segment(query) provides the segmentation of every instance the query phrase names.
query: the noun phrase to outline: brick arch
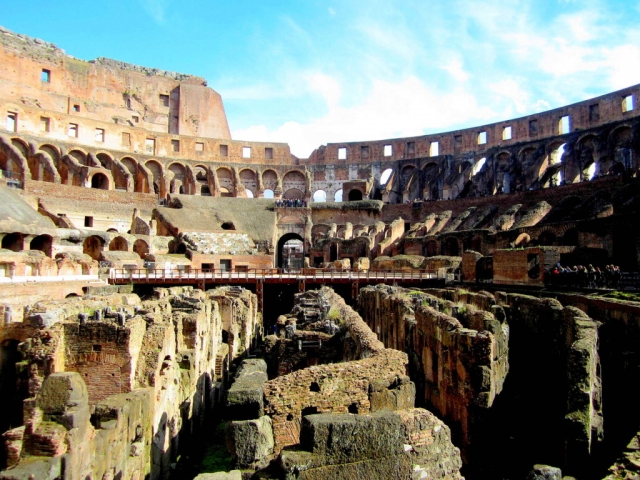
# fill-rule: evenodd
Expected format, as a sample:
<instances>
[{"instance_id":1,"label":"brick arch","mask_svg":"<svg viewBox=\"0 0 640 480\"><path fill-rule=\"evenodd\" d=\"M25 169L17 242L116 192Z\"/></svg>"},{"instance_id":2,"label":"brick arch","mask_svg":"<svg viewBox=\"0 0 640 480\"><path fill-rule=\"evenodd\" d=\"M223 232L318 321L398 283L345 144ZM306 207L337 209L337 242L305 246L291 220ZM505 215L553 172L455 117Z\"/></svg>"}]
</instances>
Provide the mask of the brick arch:
<instances>
[{"instance_id":1,"label":"brick arch","mask_svg":"<svg viewBox=\"0 0 640 480\"><path fill-rule=\"evenodd\" d=\"M20 151L25 158L28 158L30 155L30 150L29 145L27 142L20 138L16 137L12 137L11 140L11 144Z\"/></svg>"},{"instance_id":2,"label":"brick arch","mask_svg":"<svg viewBox=\"0 0 640 480\"><path fill-rule=\"evenodd\" d=\"M68 154L66 155L75 160L80 164L84 166L87 166L88 157L88 153L86 150L79 148L74 147L74 148L67 153Z\"/></svg>"},{"instance_id":3,"label":"brick arch","mask_svg":"<svg viewBox=\"0 0 640 480\"><path fill-rule=\"evenodd\" d=\"M109 244L109 251L128 251L129 249L129 243L126 238L125 238L121 236L117 236L113 238Z\"/></svg>"},{"instance_id":4,"label":"brick arch","mask_svg":"<svg viewBox=\"0 0 640 480\"><path fill-rule=\"evenodd\" d=\"M245 188L246 190L251 191L254 197L257 196L258 190L258 173L253 169L246 167L244 167L239 170L239 178L241 183Z\"/></svg>"},{"instance_id":5,"label":"brick arch","mask_svg":"<svg viewBox=\"0 0 640 480\"><path fill-rule=\"evenodd\" d=\"M144 167L149 171L150 175L149 181L150 181L149 189L150 193L154 192L162 197L164 197L167 193L165 188L164 175L164 166L159 160L155 159L150 159L144 162ZM140 162L139 165L143 165Z\"/></svg>"},{"instance_id":6,"label":"brick arch","mask_svg":"<svg viewBox=\"0 0 640 480\"><path fill-rule=\"evenodd\" d=\"M233 171L230 167L226 166L218 166L215 170L215 176L216 174L218 188L220 189L220 196L227 197L231 197L235 196L235 192L234 177Z\"/></svg>"}]
</instances>

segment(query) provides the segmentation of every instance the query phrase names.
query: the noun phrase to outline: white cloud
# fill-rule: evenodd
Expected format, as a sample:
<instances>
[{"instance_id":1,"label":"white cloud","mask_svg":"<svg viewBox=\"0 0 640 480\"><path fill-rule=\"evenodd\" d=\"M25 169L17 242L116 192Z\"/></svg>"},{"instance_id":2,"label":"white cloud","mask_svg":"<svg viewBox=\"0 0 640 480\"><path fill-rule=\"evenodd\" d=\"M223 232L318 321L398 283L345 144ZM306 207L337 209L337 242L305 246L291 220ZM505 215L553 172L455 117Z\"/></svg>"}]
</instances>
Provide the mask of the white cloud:
<instances>
[{"instance_id":1,"label":"white cloud","mask_svg":"<svg viewBox=\"0 0 640 480\"><path fill-rule=\"evenodd\" d=\"M432 88L416 77L409 77L398 83L376 80L364 101L350 108L346 108L340 105L329 95L327 101L328 112L322 116L311 120L307 123L288 122L273 130L261 125L252 126L245 129L233 131L233 138L258 141L277 141L290 143L292 153L303 158L308 157L312 150L325 143L348 141L360 141L419 135L430 129L445 129L466 120L474 120L481 123L495 116L495 112L478 104L475 97L460 89L444 92ZM329 84L335 85L336 80L330 80ZM323 78L320 74L315 78Z\"/></svg>"},{"instance_id":2,"label":"white cloud","mask_svg":"<svg viewBox=\"0 0 640 480\"><path fill-rule=\"evenodd\" d=\"M139 2L147 13L156 23L160 24L164 24L166 19L165 16L166 11L169 4L169 0L138 0Z\"/></svg>"},{"instance_id":3,"label":"white cloud","mask_svg":"<svg viewBox=\"0 0 640 480\"><path fill-rule=\"evenodd\" d=\"M456 81L461 82L466 82L469 78L469 73L465 71L463 65L462 61L458 58L452 58L446 65L442 66L442 69L448 72Z\"/></svg>"}]
</instances>

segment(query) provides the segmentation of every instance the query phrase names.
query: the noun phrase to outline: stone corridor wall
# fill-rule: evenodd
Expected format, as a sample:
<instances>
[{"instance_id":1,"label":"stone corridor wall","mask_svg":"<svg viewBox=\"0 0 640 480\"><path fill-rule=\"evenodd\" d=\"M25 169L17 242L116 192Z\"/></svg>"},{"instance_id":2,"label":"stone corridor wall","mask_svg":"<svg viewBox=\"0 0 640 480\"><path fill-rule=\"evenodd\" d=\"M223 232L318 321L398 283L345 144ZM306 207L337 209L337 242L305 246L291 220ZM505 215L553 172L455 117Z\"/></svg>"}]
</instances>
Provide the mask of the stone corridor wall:
<instances>
[{"instance_id":1,"label":"stone corridor wall","mask_svg":"<svg viewBox=\"0 0 640 480\"><path fill-rule=\"evenodd\" d=\"M314 413L353 413L364 414L372 411L372 393L375 389L374 384L379 383L392 388L400 385L400 379L406 376L407 357L405 353L390 349L386 349L356 312L345 304L344 300L330 289L325 287L320 290L334 310L332 318L340 324L343 337L343 363L312 366L271 380L264 385L265 397L265 413L272 418L275 443L275 451L279 452L282 448L299 442L302 417Z\"/></svg>"},{"instance_id":2,"label":"stone corridor wall","mask_svg":"<svg viewBox=\"0 0 640 480\"><path fill-rule=\"evenodd\" d=\"M222 287L205 293L187 286L155 290L155 298L142 301L134 294L121 294L42 302L31 307L24 321L38 327L22 344L23 360L18 366L22 381L28 383L28 396L23 402L24 425L5 432L8 464L13 469L0 473L1 479L11 479L41 471L36 478L57 478L65 471L65 478L96 478L159 479L168 477L179 454L187 451L197 432L202 429L206 414L219 402L229 349L222 336L223 327L239 340L231 355L236 357L251 349L256 332L260 332L261 320L254 295L247 291Z\"/></svg>"},{"instance_id":3,"label":"stone corridor wall","mask_svg":"<svg viewBox=\"0 0 640 480\"><path fill-rule=\"evenodd\" d=\"M361 289L358 301L359 310L370 328L379 334L385 346L406 352L409 356L411 378L416 383L418 401L425 402L452 424L463 448L469 446L473 438L472 418L478 408L488 410L501 390L509 368L508 355L509 332L502 316L495 317L493 313L481 310L471 304L439 298L424 292L388 286L379 285Z\"/></svg>"}]
</instances>

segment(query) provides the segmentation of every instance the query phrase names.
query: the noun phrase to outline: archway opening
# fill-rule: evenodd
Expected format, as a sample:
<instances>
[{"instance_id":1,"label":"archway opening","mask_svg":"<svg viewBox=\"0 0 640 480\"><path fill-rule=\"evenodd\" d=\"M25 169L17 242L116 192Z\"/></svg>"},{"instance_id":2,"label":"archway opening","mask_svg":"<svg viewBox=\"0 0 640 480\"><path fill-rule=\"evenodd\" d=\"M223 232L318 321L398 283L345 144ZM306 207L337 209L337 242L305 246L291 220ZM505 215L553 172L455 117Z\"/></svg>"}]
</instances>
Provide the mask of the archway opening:
<instances>
[{"instance_id":1,"label":"archway opening","mask_svg":"<svg viewBox=\"0 0 640 480\"><path fill-rule=\"evenodd\" d=\"M317 190L313 195L313 201L316 202L326 202L327 196L326 192L323 190Z\"/></svg>"},{"instance_id":2,"label":"archway opening","mask_svg":"<svg viewBox=\"0 0 640 480\"><path fill-rule=\"evenodd\" d=\"M7 235L2 239L1 248L10 250L16 252L22 251L24 248L24 235L20 233L12 233Z\"/></svg>"},{"instance_id":3,"label":"archway opening","mask_svg":"<svg viewBox=\"0 0 640 480\"><path fill-rule=\"evenodd\" d=\"M94 174L91 180L91 188L98 189L108 190L109 188L109 181L107 176L101 173L98 173Z\"/></svg>"},{"instance_id":4,"label":"archway opening","mask_svg":"<svg viewBox=\"0 0 640 480\"><path fill-rule=\"evenodd\" d=\"M32 239L30 243L30 250L38 250L44 252L46 256L52 257L52 246L53 240L50 235L40 235Z\"/></svg>"},{"instance_id":5,"label":"archway opening","mask_svg":"<svg viewBox=\"0 0 640 480\"><path fill-rule=\"evenodd\" d=\"M351 189L353 190L349 191L348 198L349 201L359 201L363 199L363 195L361 191L357 189Z\"/></svg>"},{"instance_id":6,"label":"archway opening","mask_svg":"<svg viewBox=\"0 0 640 480\"><path fill-rule=\"evenodd\" d=\"M449 237L445 240L443 244L443 255L452 256L459 256L459 244L457 239Z\"/></svg>"},{"instance_id":7,"label":"archway opening","mask_svg":"<svg viewBox=\"0 0 640 480\"><path fill-rule=\"evenodd\" d=\"M263 193L265 199L266 198L270 198L270 199L274 198L274 191L271 189L265 189Z\"/></svg>"},{"instance_id":8,"label":"archway opening","mask_svg":"<svg viewBox=\"0 0 640 480\"><path fill-rule=\"evenodd\" d=\"M139 239L134 242L133 249L133 251L140 256L141 259L144 259L149 252L149 247L147 243L143 240Z\"/></svg>"},{"instance_id":9,"label":"archway opening","mask_svg":"<svg viewBox=\"0 0 640 480\"><path fill-rule=\"evenodd\" d=\"M122 237L118 236L111 241L109 245L109 250L112 251L127 251L128 249L128 242Z\"/></svg>"},{"instance_id":10,"label":"archway opening","mask_svg":"<svg viewBox=\"0 0 640 480\"><path fill-rule=\"evenodd\" d=\"M101 254L104 249L104 241L100 236L92 235L94 236L87 237L83 243L83 253L88 255L95 260L99 260Z\"/></svg>"},{"instance_id":11,"label":"archway opening","mask_svg":"<svg viewBox=\"0 0 640 480\"><path fill-rule=\"evenodd\" d=\"M304 246L303 239L298 233L287 233L280 238L278 242L277 253L277 264L278 268L297 269L304 267Z\"/></svg>"},{"instance_id":12,"label":"archway opening","mask_svg":"<svg viewBox=\"0 0 640 480\"><path fill-rule=\"evenodd\" d=\"M391 168L387 168L382 174L379 182L380 186L386 185L393 171Z\"/></svg>"},{"instance_id":13,"label":"archway opening","mask_svg":"<svg viewBox=\"0 0 640 480\"><path fill-rule=\"evenodd\" d=\"M538 241L538 245L543 246L551 246L555 244L556 244L556 235L552 232L548 230L546 230L539 235Z\"/></svg>"},{"instance_id":14,"label":"archway opening","mask_svg":"<svg viewBox=\"0 0 640 480\"><path fill-rule=\"evenodd\" d=\"M334 195L334 201L337 202L342 202L343 200L343 190L341 189L337 191L336 191Z\"/></svg>"}]
</instances>

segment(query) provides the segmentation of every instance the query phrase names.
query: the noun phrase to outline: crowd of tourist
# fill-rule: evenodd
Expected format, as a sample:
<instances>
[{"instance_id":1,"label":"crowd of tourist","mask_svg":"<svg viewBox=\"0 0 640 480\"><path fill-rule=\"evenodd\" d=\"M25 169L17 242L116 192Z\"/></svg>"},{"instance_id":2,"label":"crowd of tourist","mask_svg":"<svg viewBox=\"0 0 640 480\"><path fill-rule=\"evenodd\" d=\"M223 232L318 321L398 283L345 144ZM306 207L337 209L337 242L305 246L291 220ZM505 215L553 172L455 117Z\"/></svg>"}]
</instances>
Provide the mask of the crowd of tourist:
<instances>
[{"instance_id":1,"label":"crowd of tourist","mask_svg":"<svg viewBox=\"0 0 640 480\"><path fill-rule=\"evenodd\" d=\"M275 207L298 208L307 208L307 201L300 199L280 199L275 201Z\"/></svg>"},{"instance_id":2,"label":"crowd of tourist","mask_svg":"<svg viewBox=\"0 0 640 480\"><path fill-rule=\"evenodd\" d=\"M548 282L555 285L579 287L582 288L617 288L620 282L621 276L621 272L618 266L612 265L607 265L602 269L595 267L591 264L585 267L581 265L564 267L558 263L557 265L549 270L546 278Z\"/></svg>"}]
</instances>

